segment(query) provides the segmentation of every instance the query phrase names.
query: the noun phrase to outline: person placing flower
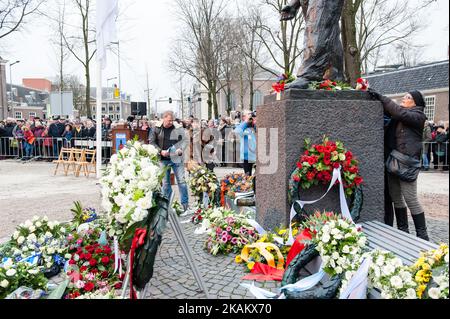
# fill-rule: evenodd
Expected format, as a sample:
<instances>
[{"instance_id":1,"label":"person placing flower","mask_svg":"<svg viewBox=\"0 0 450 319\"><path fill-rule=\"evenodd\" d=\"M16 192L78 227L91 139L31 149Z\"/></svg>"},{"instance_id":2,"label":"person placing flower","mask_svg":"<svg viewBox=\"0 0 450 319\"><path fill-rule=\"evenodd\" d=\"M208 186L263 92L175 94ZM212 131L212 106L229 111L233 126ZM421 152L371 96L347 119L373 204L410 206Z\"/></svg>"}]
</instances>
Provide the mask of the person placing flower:
<instances>
[{"instance_id":1,"label":"person placing flower","mask_svg":"<svg viewBox=\"0 0 450 319\"><path fill-rule=\"evenodd\" d=\"M417 188L417 180L421 165L420 161L422 153L422 141L424 128L427 117L424 112L425 102L423 95L418 91L412 91L406 94L403 98L400 105L388 98L369 88L369 93L375 98L381 101L385 112L392 117L386 132L387 143L390 153L386 163L386 168L388 172L388 181L390 194L394 203L395 212L398 228L403 231L409 233L407 209L411 211L416 230L417 236L425 240L429 240L427 230L424 210L421 205L418 199Z\"/></svg>"}]
</instances>

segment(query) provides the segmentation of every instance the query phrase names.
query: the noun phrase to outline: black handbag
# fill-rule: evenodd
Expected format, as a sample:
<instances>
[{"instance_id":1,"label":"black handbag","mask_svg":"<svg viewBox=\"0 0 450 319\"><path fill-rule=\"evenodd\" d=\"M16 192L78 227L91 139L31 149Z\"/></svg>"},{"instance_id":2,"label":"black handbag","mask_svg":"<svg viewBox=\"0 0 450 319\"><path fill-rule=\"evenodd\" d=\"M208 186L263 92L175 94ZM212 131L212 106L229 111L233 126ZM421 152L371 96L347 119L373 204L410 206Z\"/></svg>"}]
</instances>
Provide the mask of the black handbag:
<instances>
[{"instance_id":1,"label":"black handbag","mask_svg":"<svg viewBox=\"0 0 450 319\"><path fill-rule=\"evenodd\" d=\"M393 150L390 154L386 162L386 168L388 172L393 175L399 177L400 180L407 182L413 182L417 180L421 168L421 164L420 160L414 158L399 152L397 150Z\"/></svg>"}]
</instances>

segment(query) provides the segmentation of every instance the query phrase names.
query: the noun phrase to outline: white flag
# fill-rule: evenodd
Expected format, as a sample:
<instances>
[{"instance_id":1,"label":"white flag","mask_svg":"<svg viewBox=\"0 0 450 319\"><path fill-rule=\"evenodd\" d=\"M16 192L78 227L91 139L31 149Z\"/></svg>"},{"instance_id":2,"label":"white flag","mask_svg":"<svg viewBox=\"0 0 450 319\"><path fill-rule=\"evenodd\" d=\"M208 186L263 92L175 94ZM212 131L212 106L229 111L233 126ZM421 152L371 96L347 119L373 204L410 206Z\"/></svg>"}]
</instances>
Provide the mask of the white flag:
<instances>
[{"instance_id":1,"label":"white flag","mask_svg":"<svg viewBox=\"0 0 450 319\"><path fill-rule=\"evenodd\" d=\"M118 0L97 0L96 12L97 16L96 32L97 54L97 60L101 65L102 69L106 68L107 58L107 48L110 44L112 42L117 40L116 18L118 14Z\"/></svg>"}]
</instances>

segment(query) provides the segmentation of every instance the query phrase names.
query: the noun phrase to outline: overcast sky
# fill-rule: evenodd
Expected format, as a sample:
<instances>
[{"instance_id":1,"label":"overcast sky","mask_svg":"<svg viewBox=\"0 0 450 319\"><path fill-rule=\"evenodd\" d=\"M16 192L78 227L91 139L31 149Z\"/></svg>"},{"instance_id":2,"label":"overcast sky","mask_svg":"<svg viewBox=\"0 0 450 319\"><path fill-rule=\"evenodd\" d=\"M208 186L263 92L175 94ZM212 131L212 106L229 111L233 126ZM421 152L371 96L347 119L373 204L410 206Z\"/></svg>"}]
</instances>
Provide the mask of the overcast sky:
<instances>
[{"instance_id":1,"label":"overcast sky","mask_svg":"<svg viewBox=\"0 0 450 319\"><path fill-rule=\"evenodd\" d=\"M167 59L172 41L177 34L177 22L174 17L173 0L119 0L122 14L119 25L119 37L121 45L122 90L132 94L134 100L146 100L144 91L146 87L146 66L148 67L150 87L153 91L152 99L166 96L177 97L175 75L169 72ZM51 44L51 33L48 21L42 18L32 20L22 33L11 36L2 44L0 55L7 60L21 60L20 64L13 66L13 82L19 84L24 77L54 77L58 71L54 49ZM426 45L423 58L428 61L444 60L448 58L447 53L448 44L449 0L437 0L424 16L427 27L415 37L417 42ZM108 67L104 73L104 86L106 86L106 78L117 77L117 57L110 55ZM84 83L83 73L79 63L71 58L66 65L66 73L74 73L79 75ZM94 72L92 84L96 84ZM9 66L7 75L9 83Z\"/></svg>"}]
</instances>

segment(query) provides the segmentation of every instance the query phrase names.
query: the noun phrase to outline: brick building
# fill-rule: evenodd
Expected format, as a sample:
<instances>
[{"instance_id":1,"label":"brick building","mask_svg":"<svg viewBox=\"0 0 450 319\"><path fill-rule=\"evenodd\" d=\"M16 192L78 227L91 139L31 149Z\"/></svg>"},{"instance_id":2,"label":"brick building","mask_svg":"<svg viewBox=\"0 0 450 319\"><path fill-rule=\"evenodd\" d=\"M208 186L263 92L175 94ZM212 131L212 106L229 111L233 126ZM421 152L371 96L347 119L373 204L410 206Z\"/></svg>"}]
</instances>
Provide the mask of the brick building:
<instances>
[{"instance_id":1,"label":"brick building","mask_svg":"<svg viewBox=\"0 0 450 319\"><path fill-rule=\"evenodd\" d=\"M404 94L413 90L418 90L422 92L425 98L426 106L425 113L430 121L437 123L449 122L449 61L447 60L408 68L400 69L384 72L376 73L365 76L368 80L372 88L385 95L395 100L400 101Z\"/></svg>"}]
</instances>

